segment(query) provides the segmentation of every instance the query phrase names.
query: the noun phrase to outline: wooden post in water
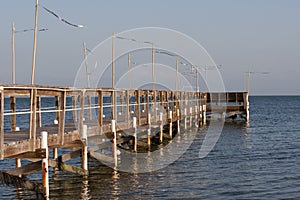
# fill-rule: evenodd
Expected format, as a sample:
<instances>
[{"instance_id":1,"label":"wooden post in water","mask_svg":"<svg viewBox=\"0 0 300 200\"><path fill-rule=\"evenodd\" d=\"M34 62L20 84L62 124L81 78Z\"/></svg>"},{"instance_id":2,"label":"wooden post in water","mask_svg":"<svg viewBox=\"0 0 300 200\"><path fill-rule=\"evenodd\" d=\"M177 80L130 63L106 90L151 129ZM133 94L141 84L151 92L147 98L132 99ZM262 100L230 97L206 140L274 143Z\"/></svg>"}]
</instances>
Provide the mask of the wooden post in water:
<instances>
[{"instance_id":1,"label":"wooden post in water","mask_svg":"<svg viewBox=\"0 0 300 200\"><path fill-rule=\"evenodd\" d=\"M180 133L180 110L178 106L177 109L177 133Z\"/></svg>"},{"instance_id":2,"label":"wooden post in water","mask_svg":"<svg viewBox=\"0 0 300 200\"><path fill-rule=\"evenodd\" d=\"M133 121L134 135L134 139L133 143L135 144L133 144L134 148L133 147L134 152L137 152L137 118L135 117L133 117Z\"/></svg>"},{"instance_id":3,"label":"wooden post in water","mask_svg":"<svg viewBox=\"0 0 300 200\"><path fill-rule=\"evenodd\" d=\"M192 117L193 112L193 108L191 106L190 108L190 112L189 110L190 118L190 128L192 128L193 116Z\"/></svg>"},{"instance_id":4,"label":"wooden post in water","mask_svg":"<svg viewBox=\"0 0 300 200\"><path fill-rule=\"evenodd\" d=\"M42 131L44 132L41 132L41 149L45 149L46 151L46 156L43 160L42 158L42 181L45 192L45 196L48 200L49 194L49 181L48 164L49 155L48 148L48 133L46 131Z\"/></svg>"},{"instance_id":5,"label":"wooden post in water","mask_svg":"<svg viewBox=\"0 0 300 200\"><path fill-rule=\"evenodd\" d=\"M36 55L36 49L37 33L38 13L38 0L36 0L35 11L35 15L34 32L34 38L33 49L32 64L31 81L31 85L34 85L35 71Z\"/></svg>"},{"instance_id":6,"label":"wooden post in water","mask_svg":"<svg viewBox=\"0 0 300 200\"><path fill-rule=\"evenodd\" d=\"M152 114L148 113L148 147L150 151L151 143L151 115Z\"/></svg>"},{"instance_id":7,"label":"wooden post in water","mask_svg":"<svg viewBox=\"0 0 300 200\"><path fill-rule=\"evenodd\" d=\"M173 121L172 117L173 113L172 115L172 110L170 110L169 113L169 135L171 140L172 138L172 119Z\"/></svg>"},{"instance_id":8,"label":"wooden post in water","mask_svg":"<svg viewBox=\"0 0 300 200\"><path fill-rule=\"evenodd\" d=\"M88 171L88 148L87 143L88 133L88 129L87 125L83 125L82 141L83 142L82 151L82 166L83 170Z\"/></svg>"},{"instance_id":9,"label":"wooden post in water","mask_svg":"<svg viewBox=\"0 0 300 200\"><path fill-rule=\"evenodd\" d=\"M57 161L58 155L58 148L53 148L53 159ZM54 169L54 174L58 173L57 172L57 168L55 166L54 168L53 171Z\"/></svg>"},{"instance_id":10,"label":"wooden post in water","mask_svg":"<svg viewBox=\"0 0 300 200\"><path fill-rule=\"evenodd\" d=\"M161 144L163 141L163 114L164 113L160 112L159 119L160 123L161 121L160 126L160 132L159 137L160 139L159 140Z\"/></svg>"},{"instance_id":11,"label":"wooden post in water","mask_svg":"<svg viewBox=\"0 0 300 200\"><path fill-rule=\"evenodd\" d=\"M154 116L154 121L157 122L157 104L156 106L157 102L157 92L155 91L153 91L153 102Z\"/></svg>"},{"instance_id":12,"label":"wooden post in water","mask_svg":"<svg viewBox=\"0 0 300 200\"><path fill-rule=\"evenodd\" d=\"M187 109L185 106L184 111L184 127L186 131L187 128Z\"/></svg>"},{"instance_id":13,"label":"wooden post in water","mask_svg":"<svg viewBox=\"0 0 300 200\"><path fill-rule=\"evenodd\" d=\"M113 152L112 150L115 164L115 168L117 165L117 143L116 139L117 141L116 130L116 120L111 120L111 130L113 134Z\"/></svg>"},{"instance_id":14,"label":"wooden post in water","mask_svg":"<svg viewBox=\"0 0 300 200\"><path fill-rule=\"evenodd\" d=\"M243 96L244 96L243 100L244 98L244 107L246 114L246 120L248 123L250 119L249 108L249 97L248 99L249 95L248 97L249 93L248 92L244 92Z\"/></svg>"},{"instance_id":15,"label":"wooden post in water","mask_svg":"<svg viewBox=\"0 0 300 200\"><path fill-rule=\"evenodd\" d=\"M4 90L2 86L0 86L0 160L4 159Z\"/></svg>"}]
</instances>

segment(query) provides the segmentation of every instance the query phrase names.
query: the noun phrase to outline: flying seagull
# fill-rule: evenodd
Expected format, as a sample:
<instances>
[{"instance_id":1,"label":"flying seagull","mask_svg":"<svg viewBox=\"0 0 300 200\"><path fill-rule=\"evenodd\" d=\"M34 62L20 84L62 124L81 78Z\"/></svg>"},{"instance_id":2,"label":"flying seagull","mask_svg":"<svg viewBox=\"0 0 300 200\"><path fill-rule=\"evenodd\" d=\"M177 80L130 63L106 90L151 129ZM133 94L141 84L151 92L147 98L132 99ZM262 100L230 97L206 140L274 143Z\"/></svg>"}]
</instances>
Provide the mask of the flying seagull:
<instances>
[{"instance_id":1,"label":"flying seagull","mask_svg":"<svg viewBox=\"0 0 300 200\"><path fill-rule=\"evenodd\" d=\"M43 6L44 9L48 12L53 15L61 21L65 23L74 27L81 28L85 27L82 25L70 23L70 22L64 19L52 11Z\"/></svg>"}]
</instances>

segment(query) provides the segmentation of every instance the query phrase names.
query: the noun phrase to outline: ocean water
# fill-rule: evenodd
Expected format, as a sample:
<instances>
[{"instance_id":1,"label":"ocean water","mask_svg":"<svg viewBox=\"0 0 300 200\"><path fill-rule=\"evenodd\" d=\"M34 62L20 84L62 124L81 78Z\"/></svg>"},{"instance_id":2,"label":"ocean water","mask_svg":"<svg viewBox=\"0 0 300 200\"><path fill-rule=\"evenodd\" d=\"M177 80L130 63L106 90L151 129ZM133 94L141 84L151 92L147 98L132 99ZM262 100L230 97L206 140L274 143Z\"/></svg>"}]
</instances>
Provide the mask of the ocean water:
<instances>
[{"instance_id":1,"label":"ocean water","mask_svg":"<svg viewBox=\"0 0 300 200\"><path fill-rule=\"evenodd\" d=\"M198 155L208 127L186 131L180 142L185 143L184 137L190 135L189 131L196 132L196 137L192 144L183 155L173 163L157 171L136 174L121 172L117 172L93 159L89 160L90 175L86 178L65 172L60 172L55 175L50 173L50 199L184 199L262 199L300 199L300 96L268 96L266 97L250 97L250 120L248 124L243 122L229 121L225 123L221 136L214 148L205 158L200 159ZM17 189L3 185L0 185L0 199L34 199L38 198L34 192ZM15 164L13 160L0 161L1 172ZM29 177L34 180L38 180L42 176L38 173ZM79 159L72 162L80 163Z\"/></svg>"}]
</instances>

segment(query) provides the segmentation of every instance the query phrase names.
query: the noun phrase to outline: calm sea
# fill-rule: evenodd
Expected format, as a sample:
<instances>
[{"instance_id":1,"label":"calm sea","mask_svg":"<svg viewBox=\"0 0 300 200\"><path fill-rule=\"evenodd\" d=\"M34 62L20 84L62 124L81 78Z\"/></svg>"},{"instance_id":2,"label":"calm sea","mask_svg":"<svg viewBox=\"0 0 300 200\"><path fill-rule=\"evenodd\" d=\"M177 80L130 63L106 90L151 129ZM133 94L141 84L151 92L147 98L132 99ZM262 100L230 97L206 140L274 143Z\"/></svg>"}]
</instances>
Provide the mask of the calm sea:
<instances>
[{"instance_id":1,"label":"calm sea","mask_svg":"<svg viewBox=\"0 0 300 200\"><path fill-rule=\"evenodd\" d=\"M198 157L200 148L205 135L206 128L198 129L196 138L190 147L177 161L162 169L149 173L134 174L122 172L115 172L111 169L100 164L95 160L89 160L90 176L85 179L78 175L67 173L50 174L50 199L181 199L185 198L190 199L283 199L291 198L300 200L300 96L269 96L267 97L250 97L250 123L238 122L226 122L218 143L206 158L201 159ZM9 186L0 185L0 199L37 199L35 192L18 190ZM10 168L14 165L14 160L0 161L0 171ZM41 177L39 173L30 177L37 180Z\"/></svg>"}]
</instances>

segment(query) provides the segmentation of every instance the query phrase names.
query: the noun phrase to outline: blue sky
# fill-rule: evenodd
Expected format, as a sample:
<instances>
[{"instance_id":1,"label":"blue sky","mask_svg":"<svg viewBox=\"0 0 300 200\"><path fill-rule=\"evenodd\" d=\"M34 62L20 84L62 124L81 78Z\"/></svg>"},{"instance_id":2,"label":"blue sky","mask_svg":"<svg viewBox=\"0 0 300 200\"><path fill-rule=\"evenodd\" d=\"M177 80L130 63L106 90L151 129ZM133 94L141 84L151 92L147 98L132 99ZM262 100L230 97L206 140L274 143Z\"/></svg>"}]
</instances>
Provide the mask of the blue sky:
<instances>
[{"instance_id":1,"label":"blue sky","mask_svg":"<svg viewBox=\"0 0 300 200\"><path fill-rule=\"evenodd\" d=\"M88 1L76 0L39 0L40 4L54 11L63 17L75 23L83 24L87 27L81 29L77 29L60 22L40 7L38 24L39 28L48 28L50 31L38 33L36 72L36 83L50 85L72 85L77 70L83 59L82 42L85 41L90 49L109 36L113 31L117 33L132 28L153 26L173 29L188 35L204 46L217 64L222 64L221 72L227 90L243 90L244 71L269 71L268 75L254 75L251 79L251 94L300 94L299 82L300 68L300 1L296 0L202 0L186 1L170 0L160 1L156 0L146 1L133 0L127 1L108 1L92 0ZM15 23L16 30L33 28L35 0L2 0L0 4L0 64L1 68L0 83L11 83L11 22ZM16 83L30 83L33 32L15 34L16 62Z\"/></svg>"}]
</instances>

